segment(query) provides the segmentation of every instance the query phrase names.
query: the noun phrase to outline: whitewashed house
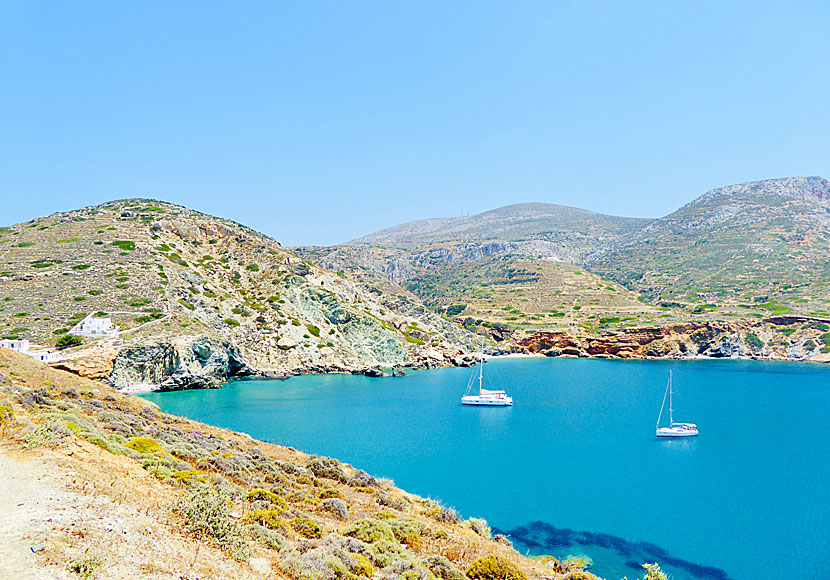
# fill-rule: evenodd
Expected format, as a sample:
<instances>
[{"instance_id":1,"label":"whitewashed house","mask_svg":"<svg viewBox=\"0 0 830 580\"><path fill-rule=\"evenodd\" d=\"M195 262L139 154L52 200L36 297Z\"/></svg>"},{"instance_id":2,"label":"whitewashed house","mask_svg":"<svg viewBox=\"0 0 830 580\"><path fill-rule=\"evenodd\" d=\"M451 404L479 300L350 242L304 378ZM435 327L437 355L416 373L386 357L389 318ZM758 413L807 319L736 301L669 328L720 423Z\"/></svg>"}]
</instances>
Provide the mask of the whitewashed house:
<instances>
[{"instance_id":1,"label":"whitewashed house","mask_svg":"<svg viewBox=\"0 0 830 580\"><path fill-rule=\"evenodd\" d=\"M0 347L10 349L22 353L28 353L30 346L30 341L25 339L17 340L3 339L5 340L0 340Z\"/></svg>"},{"instance_id":2,"label":"whitewashed house","mask_svg":"<svg viewBox=\"0 0 830 580\"><path fill-rule=\"evenodd\" d=\"M105 337L114 337L118 335L117 329L110 318L94 318L93 315L89 315L78 325L70 331L71 334L90 338Z\"/></svg>"},{"instance_id":3,"label":"whitewashed house","mask_svg":"<svg viewBox=\"0 0 830 580\"><path fill-rule=\"evenodd\" d=\"M34 359L44 363L48 363L56 361L62 359L57 353L45 350L39 350L37 351L30 351L26 353L26 354Z\"/></svg>"},{"instance_id":4,"label":"whitewashed house","mask_svg":"<svg viewBox=\"0 0 830 580\"><path fill-rule=\"evenodd\" d=\"M43 349L35 350L31 350L32 345L29 340L24 339L16 340L10 340L0 340L0 348L7 348L28 356L41 362L47 363L56 361L62 358L56 353Z\"/></svg>"}]
</instances>

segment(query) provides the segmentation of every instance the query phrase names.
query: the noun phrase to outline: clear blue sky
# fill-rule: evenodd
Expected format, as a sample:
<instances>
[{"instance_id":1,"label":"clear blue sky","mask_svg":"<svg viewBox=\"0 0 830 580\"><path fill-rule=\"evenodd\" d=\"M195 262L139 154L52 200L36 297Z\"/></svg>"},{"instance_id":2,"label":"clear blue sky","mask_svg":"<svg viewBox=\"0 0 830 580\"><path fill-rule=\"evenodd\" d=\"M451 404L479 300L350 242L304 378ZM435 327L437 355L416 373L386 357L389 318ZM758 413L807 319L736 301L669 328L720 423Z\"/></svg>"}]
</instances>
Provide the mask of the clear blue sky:
<instances>
[{"instance_id":1,"label":"clear blue sky","mask_svg":"<svg viewBox=\"0 0 830 580\"><path fill-rule=\"evenodd\" d=\"M337 243L408 220L479 212L524 200L560 203L618 215L657 217L666 214L710 188L737 182L795 175L830 175L830 1L718 1L370 2L81 2L0 2L0 225L118 198L140 196L166 200L236 220L267 233L287 245Z\"/></svg>"}]
</instances>

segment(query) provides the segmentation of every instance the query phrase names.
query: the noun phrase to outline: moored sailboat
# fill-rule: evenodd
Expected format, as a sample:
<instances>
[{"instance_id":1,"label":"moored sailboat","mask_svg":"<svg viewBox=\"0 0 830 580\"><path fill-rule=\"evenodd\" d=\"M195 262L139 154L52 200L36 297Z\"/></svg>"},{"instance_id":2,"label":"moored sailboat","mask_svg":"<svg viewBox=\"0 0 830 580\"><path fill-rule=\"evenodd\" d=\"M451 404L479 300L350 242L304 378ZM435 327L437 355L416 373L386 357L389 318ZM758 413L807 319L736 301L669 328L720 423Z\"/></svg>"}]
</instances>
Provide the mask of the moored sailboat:
<instances>
[{"instance_id":1,"label":"moored sailboat","mask_svg":"<svg viewBox=\"0 0 830 580\"><path fill-rule=\"evenodd\" d=\"M670 371L668 384L659 415L656 428L656 437L685 437L698 435L697 425L692 423L684 423L674 422L673 418L672 389L672 373ZM659 427L667 396L669 400L669 404L670 422L668 427Z\"/></svg>"},{"instance_id":2,"label":"moored sailboat","mask_svg":"<svg viewBox=\"0 0 830 580\"><path fill-rule=\"evenodd\" d=\"M482 340L478 379L478 394L470 394L474 383L474 375L472 375L464 395L461 400L463 405L490 406L513 406L513 401L512 397L506 395L505 390L489 390L483 388L483 370L484 362L483 349L484 345Z\"/></svg>"}]
</instances>

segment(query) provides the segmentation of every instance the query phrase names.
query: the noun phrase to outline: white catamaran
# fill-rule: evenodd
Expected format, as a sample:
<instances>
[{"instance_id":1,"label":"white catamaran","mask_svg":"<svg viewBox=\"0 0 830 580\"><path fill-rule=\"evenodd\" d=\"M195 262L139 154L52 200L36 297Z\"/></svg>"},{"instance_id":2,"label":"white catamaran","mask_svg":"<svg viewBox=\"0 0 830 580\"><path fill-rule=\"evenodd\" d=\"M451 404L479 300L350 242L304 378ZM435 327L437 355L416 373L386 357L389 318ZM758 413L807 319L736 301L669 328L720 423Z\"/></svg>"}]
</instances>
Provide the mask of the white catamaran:
<instances>
[{"instance_id":1,"label":"white catamaran","mask_svg":"<svg viewBox=\"0 0 830 580\"><path fill-rule=\"evenodd\" d=\"M474 383L475 374L472 374L464 395L461 400L462 404L466 405L489 406L513 406L513 401L512 397L507 396L505 390L490 390L484 389L482 385L483 379L484 356L483 351L484 345L482 340L481 354L479 367L478 382L478 395L471 395L470 392Z\"/></svg>"},{"instance_id":2,"label":"white catamaran","mask_svg":"<svg viewBox=\"0 0 830 580\"><path fill-rule=\"evenodd\" d=\"M673 421L672 394L672 375L670 371L668 384L659 415L656 428L656 437L686 437L698 435L697 425L692 423L677 423ZM668 427L659 427L667 395L669 400L670 423Z\"/></svg>"}]
</instances>

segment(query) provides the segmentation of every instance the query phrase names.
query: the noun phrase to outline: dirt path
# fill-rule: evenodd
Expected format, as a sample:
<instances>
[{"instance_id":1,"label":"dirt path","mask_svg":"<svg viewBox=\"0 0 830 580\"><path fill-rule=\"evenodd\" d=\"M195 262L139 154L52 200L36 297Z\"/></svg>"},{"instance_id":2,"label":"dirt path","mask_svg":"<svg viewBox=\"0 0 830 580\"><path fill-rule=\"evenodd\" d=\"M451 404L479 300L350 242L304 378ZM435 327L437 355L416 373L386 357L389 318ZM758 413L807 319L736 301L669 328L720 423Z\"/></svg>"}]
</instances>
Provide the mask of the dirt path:
<instances>
[{"instance_id":1,"label":"dirt path","mask_svg":"<svg viewBox=\"0 0 830 580\"><path fill-rule=\"evenodd\" d=\"M49 470L39 461L14 459L0 449L0 538L0 577L18 580L49 580L69 577L68 571L61 567L45 565L43 555L34 553L31 548L48 544L50 537L60 522L70 518L66 506L71 506L79 500L74 494L64 491L66 481L59 481L66 477Z\"/></svg>"}]
</instances>

